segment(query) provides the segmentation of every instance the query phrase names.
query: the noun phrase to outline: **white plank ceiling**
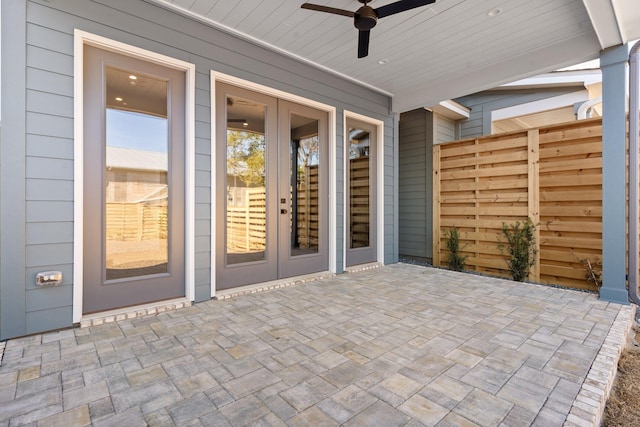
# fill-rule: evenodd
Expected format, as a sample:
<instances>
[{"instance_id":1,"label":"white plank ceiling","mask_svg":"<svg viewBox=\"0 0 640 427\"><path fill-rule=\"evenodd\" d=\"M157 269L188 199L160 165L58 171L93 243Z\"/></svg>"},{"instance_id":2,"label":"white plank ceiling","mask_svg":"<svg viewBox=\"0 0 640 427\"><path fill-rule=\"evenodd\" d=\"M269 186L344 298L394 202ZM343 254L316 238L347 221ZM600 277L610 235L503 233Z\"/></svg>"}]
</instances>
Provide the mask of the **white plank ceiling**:
<instances>
[{"instance_id":1,"label":"white plank ceiling","mask_svg":"<svg viewBox=\"0 0 640 427\"><path fill-rule=\"evenodd\" d=\"M214 26L342 75L393 96L393 110L397 112L435 104L440 101L493 87L512 81L598 57L600 50L640 38L640 8L636 0L437 0L434 4L380 19L371 33L369 57L357 59L357 33L351 18L301 9L302 0L152 0L157 3L185 14L198 17ZM318 4L355 11L361 4L356 0L312 0ZM369 3L374 8L389 4L395 0L373 0Z\"/></svg>"}]
</instances>

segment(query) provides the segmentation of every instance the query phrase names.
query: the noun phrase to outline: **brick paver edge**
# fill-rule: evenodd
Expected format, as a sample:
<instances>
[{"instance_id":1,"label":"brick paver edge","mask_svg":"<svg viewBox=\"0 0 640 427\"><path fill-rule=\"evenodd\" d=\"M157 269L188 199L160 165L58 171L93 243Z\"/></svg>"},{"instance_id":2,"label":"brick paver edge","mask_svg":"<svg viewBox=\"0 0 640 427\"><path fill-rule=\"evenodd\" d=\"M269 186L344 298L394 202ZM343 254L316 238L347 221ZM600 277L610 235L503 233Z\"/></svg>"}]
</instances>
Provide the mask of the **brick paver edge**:
<instances>
[{"instance_id":1,"label":"brick paver edge","mask_svg":"<svg viewBox=\"0 0 640 427\"><path fill-rule=\"evenodd\" d=\"M628 340L634 321L637 307L632 304L627 306L622 306L614 322L587 375L564 423L564 427L600 427L605 408L608 399L616 376L619 359Z\"/></svg>"}]
</instances>

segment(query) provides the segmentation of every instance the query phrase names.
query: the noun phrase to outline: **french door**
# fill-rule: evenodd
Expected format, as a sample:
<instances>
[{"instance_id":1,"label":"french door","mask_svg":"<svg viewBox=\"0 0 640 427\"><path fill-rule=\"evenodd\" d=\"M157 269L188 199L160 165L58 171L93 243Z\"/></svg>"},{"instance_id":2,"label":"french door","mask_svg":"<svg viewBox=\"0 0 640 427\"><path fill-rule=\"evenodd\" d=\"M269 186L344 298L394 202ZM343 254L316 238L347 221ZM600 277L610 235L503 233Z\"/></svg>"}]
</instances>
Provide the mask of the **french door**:
<instances>
[{"instance_id":1,"label":"french door","mask_svg":"<svg viewBox=\"0 0 640 427\"><path fill-rule=\"evenodd\" d=\"M185 170L185 72L110 51L86 45L84 49L84 96L83 257L83 310L84 314L185 296Z\"/></svg>"},{"instance_id":2,"label":"french door","mask_svg":"<svg viewBox=\"0 0 640 427\"><path fill-rule=\"evenodd\" d=\"M223 289L321 271L328 270L328 167L327 162L328 114L323 111L223 83L216 83L216 90L216 204L216 289Z\"/></svg>"}]
</instances>

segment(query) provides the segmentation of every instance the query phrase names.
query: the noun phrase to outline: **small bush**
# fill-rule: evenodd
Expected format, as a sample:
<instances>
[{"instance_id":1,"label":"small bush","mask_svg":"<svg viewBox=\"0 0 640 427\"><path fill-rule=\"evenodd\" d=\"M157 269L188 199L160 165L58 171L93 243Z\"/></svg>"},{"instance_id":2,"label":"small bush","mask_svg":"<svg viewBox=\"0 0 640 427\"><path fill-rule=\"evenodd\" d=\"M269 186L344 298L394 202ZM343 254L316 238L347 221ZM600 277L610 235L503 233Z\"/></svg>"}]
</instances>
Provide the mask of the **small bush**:
<instances>
[{"instance_id":1,"label":"small bush","mask_svg":"<svg viewBox=\"0 0 640 427\"><path fill-rule=\"evenodd\" d=\"M465 264L467 257L460 254L460 243L459 234L456 228L454 227L444 233L447 240L446 245L449 252L446 262L449 269L455 271L463 271L465 267Z\"/></svg>"},{"instance_id":2,"label":"small bush","mask_svg":"<svg viewBox=\"0 0 640 427\"><path fill-rule=\"evenodd\" d=\"M534 234L536 227L529 218L523 222L518 221L510 225L502 224L502 233L507 242L499 241L498 247L503 255L507 255L506 262L513 280L518 281L523 281L528 278L531 267L535 264L535 258L537 251Z\"/></svg>"}]
</instances>

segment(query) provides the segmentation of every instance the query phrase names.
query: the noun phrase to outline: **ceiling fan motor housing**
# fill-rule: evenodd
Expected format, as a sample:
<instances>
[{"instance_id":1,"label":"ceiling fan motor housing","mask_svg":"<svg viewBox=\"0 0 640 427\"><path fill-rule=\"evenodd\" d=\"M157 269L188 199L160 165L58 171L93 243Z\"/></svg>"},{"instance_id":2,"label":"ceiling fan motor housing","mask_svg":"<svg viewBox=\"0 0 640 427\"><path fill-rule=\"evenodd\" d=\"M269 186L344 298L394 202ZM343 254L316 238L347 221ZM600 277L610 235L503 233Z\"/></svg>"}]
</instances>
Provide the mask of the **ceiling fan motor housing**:
<instances>
[{"instance_id":1,"label":"ceiling fan motor housing","mask_svg":"<svg viewBox=\"0 0 640 427\"><path fill-rule=\"evenodd\" d=\"M354 18L354 26L359 30L369 30L375 27L378 18L373 8L366 5L359 8Z\"/></svg>"}]
</instances>

